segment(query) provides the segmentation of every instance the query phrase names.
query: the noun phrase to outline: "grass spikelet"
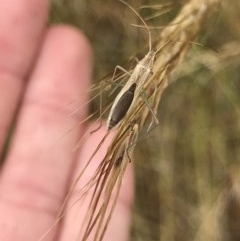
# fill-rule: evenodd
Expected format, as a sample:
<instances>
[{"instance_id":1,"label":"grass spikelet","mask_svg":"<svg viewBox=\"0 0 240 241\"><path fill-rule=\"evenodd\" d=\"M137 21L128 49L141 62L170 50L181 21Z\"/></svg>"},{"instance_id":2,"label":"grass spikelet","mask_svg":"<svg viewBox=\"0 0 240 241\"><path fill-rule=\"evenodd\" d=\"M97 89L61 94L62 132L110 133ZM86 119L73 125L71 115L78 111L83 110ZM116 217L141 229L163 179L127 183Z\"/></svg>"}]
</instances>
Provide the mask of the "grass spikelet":
<instances>
[{"instance_id":1,"label":"grass spikelet","mask_svg":"<svg viewBox=\"0 0 240 241\"><path fill-rule=\"evenodd\" d=\"M172 73L178 68L186 53L190 43L192 43L202 27L203 27L204 21L211 12L214 11L217 6L220 2L219 0L193 0L184 6L182 10L176 18L164 29L161 32L155 43L156 49L162 47L166 42L170 42L156 55L156 59L154 64L152 77L147 80L144 86L144 91L146 95L148 102L152 104L152 109L157 110L161 97L163 92L172 80ZM146 122L147 118L152 115L148 107L140 97L134 105L131 111L124 120L119 129L116 139L128 130L130 130L129 126L132 123L137 123L140 131Z\"/></svg>"}]
</instances>

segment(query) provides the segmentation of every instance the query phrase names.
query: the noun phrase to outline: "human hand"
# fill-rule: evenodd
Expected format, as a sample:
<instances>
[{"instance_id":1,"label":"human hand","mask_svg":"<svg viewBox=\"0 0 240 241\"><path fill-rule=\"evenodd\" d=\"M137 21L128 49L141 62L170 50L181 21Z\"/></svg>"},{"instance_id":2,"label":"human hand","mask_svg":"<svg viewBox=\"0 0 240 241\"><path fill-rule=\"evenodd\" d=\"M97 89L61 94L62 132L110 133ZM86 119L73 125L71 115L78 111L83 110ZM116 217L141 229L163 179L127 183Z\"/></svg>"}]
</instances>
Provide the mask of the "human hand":
<instances>
[{"instance_id":1,"label":"human hand","mask_svg":"<svg viewBox=\"0 0 240 241\"><path fill-rule=\"evenodd\" d=\"M3 146L8 134L9 128L17 108L19 108L11 144L2 168L0 182L0 241L36 241L54 222L69 187L105 132L104 128L92 135L79 149L78 153L71 153L74 147L86 130L86 126L76 124L87 116L87 107L81 108L80 113L76 116L68 118L73 111L73 107L66 105L75 97L81 95L80 105L88 99L87 89L90 83L91 73L91 51L89 45L84 36L72 27L64 26L46 27L48 12L48 2L44 0L20 0L12 2L7 0L1 0L0 5L0 111L0 149L3 153ZM130 209L133 198L133 183L132 172L130 169L125 177L117 206L104 240L127 240L129 231L130 215ZM58 225L44 240L76 240L79 231L82 212L77 207L78 219L73 218L74 213L70 211L63 219L61 225ZM102 159L108 145L108 141L94 159L91 168L96 167L98 161ZM64 132L74 126L77 126L63 138L57 140ZM88 170L87 175L91 176L94 170ZM79 183L76 187L77 190L83 184ZM80 208L85 210L87 205Z\"/></svg>"}]
</instances>

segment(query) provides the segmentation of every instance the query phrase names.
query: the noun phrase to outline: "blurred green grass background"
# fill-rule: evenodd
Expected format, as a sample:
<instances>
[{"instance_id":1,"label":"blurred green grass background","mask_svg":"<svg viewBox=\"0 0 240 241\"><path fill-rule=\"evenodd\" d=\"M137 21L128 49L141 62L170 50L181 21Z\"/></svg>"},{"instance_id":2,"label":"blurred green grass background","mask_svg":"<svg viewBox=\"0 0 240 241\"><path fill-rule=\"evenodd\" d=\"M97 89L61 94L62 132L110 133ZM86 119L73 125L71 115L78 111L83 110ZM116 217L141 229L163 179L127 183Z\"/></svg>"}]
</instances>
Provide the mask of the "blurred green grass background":
<instances>
[{"instance_id":1,"label":"blurred green grass background","mask_svg":"<svg viewBox=\"0 0 240 241\"><path fill-rule=\"evenodd\" d=\"M202 240L206 241L223 240L235 241L240 240L240 128L239 116L240 96L240 1L223 1L221 7L217 9L204 25L196 41L204 44L210 48L197 47L193 45L186 58L173 75L173 81L164 93L159 108L158 117L161 124L138 142L134 163L136 171L136 198L133 213L131 240L136 241L144 240L179 241ZM51 23L68 23L79 27L88 37L93 46L94 54L94 82L113 71L116 65L123 65L133 56L140 56L146 53L142 51L147 45L147 35L145 30L129 25L138 21L135 15L124 6L115 0L52 0ZM188 1L180 0L172 0L173 8L170 12L149 22L151 26L160 26L166 24L178 14L179 10ZM130 0L129 3L138 11L142 5L159 4L163 1L142 1ZM139 12L144 17L149 16L157 11L152 9ZM153 35L159 31L155 29Z\"/></svg>"}]
</instances>

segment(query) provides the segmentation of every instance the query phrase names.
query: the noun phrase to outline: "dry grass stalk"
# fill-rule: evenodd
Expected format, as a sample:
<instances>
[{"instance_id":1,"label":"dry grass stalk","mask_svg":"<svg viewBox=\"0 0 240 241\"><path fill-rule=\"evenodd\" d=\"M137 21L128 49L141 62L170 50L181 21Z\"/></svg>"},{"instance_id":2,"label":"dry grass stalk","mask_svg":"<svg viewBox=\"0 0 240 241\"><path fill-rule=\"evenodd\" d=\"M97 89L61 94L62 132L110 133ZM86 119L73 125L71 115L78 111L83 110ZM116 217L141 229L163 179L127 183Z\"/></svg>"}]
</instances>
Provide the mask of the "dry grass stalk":
<instances>
[{"instance_id":1,"label":"dry grass stalk","mask_svg":"<svg viewBox=\"0 0 240 241\"><path fill-rule=\"evenodd\" d=\"M144 88L149 103L153 103L153 109L156 110L160 101L162 93L169 83L173 71L177 68L184 57L189 46L189 43L193 42L194 39L198 33L202 26L204 21L207 17L216 7L220 0L192 0L182 10L176 19L172 22L163 30L159 36L159 40L156 44L157 48L164 45L164 43L169 42L161 52L157 54L153 69L153 76L146 81ZM127 130L132 123L138 123L140 128L142 128L149 114L150 114L149 109L140 98L134 105L131 111L125 119L119 129L118 134L119 135Z\"/></svg>"}]
</instances>

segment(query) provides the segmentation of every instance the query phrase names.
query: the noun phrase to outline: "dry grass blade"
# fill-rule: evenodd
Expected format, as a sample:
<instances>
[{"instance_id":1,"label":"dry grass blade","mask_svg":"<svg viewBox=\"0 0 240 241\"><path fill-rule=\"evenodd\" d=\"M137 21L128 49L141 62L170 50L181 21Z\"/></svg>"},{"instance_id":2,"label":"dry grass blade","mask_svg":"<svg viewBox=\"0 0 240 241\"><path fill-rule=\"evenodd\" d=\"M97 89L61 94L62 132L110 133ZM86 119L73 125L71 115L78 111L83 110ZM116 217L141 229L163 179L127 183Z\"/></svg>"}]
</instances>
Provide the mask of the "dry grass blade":
<instances>
[{"instance_id":1,"label":"dry grass blade","mask_svg":"<svg viewBox=\"0 0 240 241\"><path fill-rule=\"evenodd\" d=\"M141 9L152 9L157 10L157 12L147 17L146 20L150 20L155 18L158 17L159 17L169 12L173 9L175 5L172 3L166 3L164 4L148 5L141 6Z\"/></svg>"}]
</instances>

